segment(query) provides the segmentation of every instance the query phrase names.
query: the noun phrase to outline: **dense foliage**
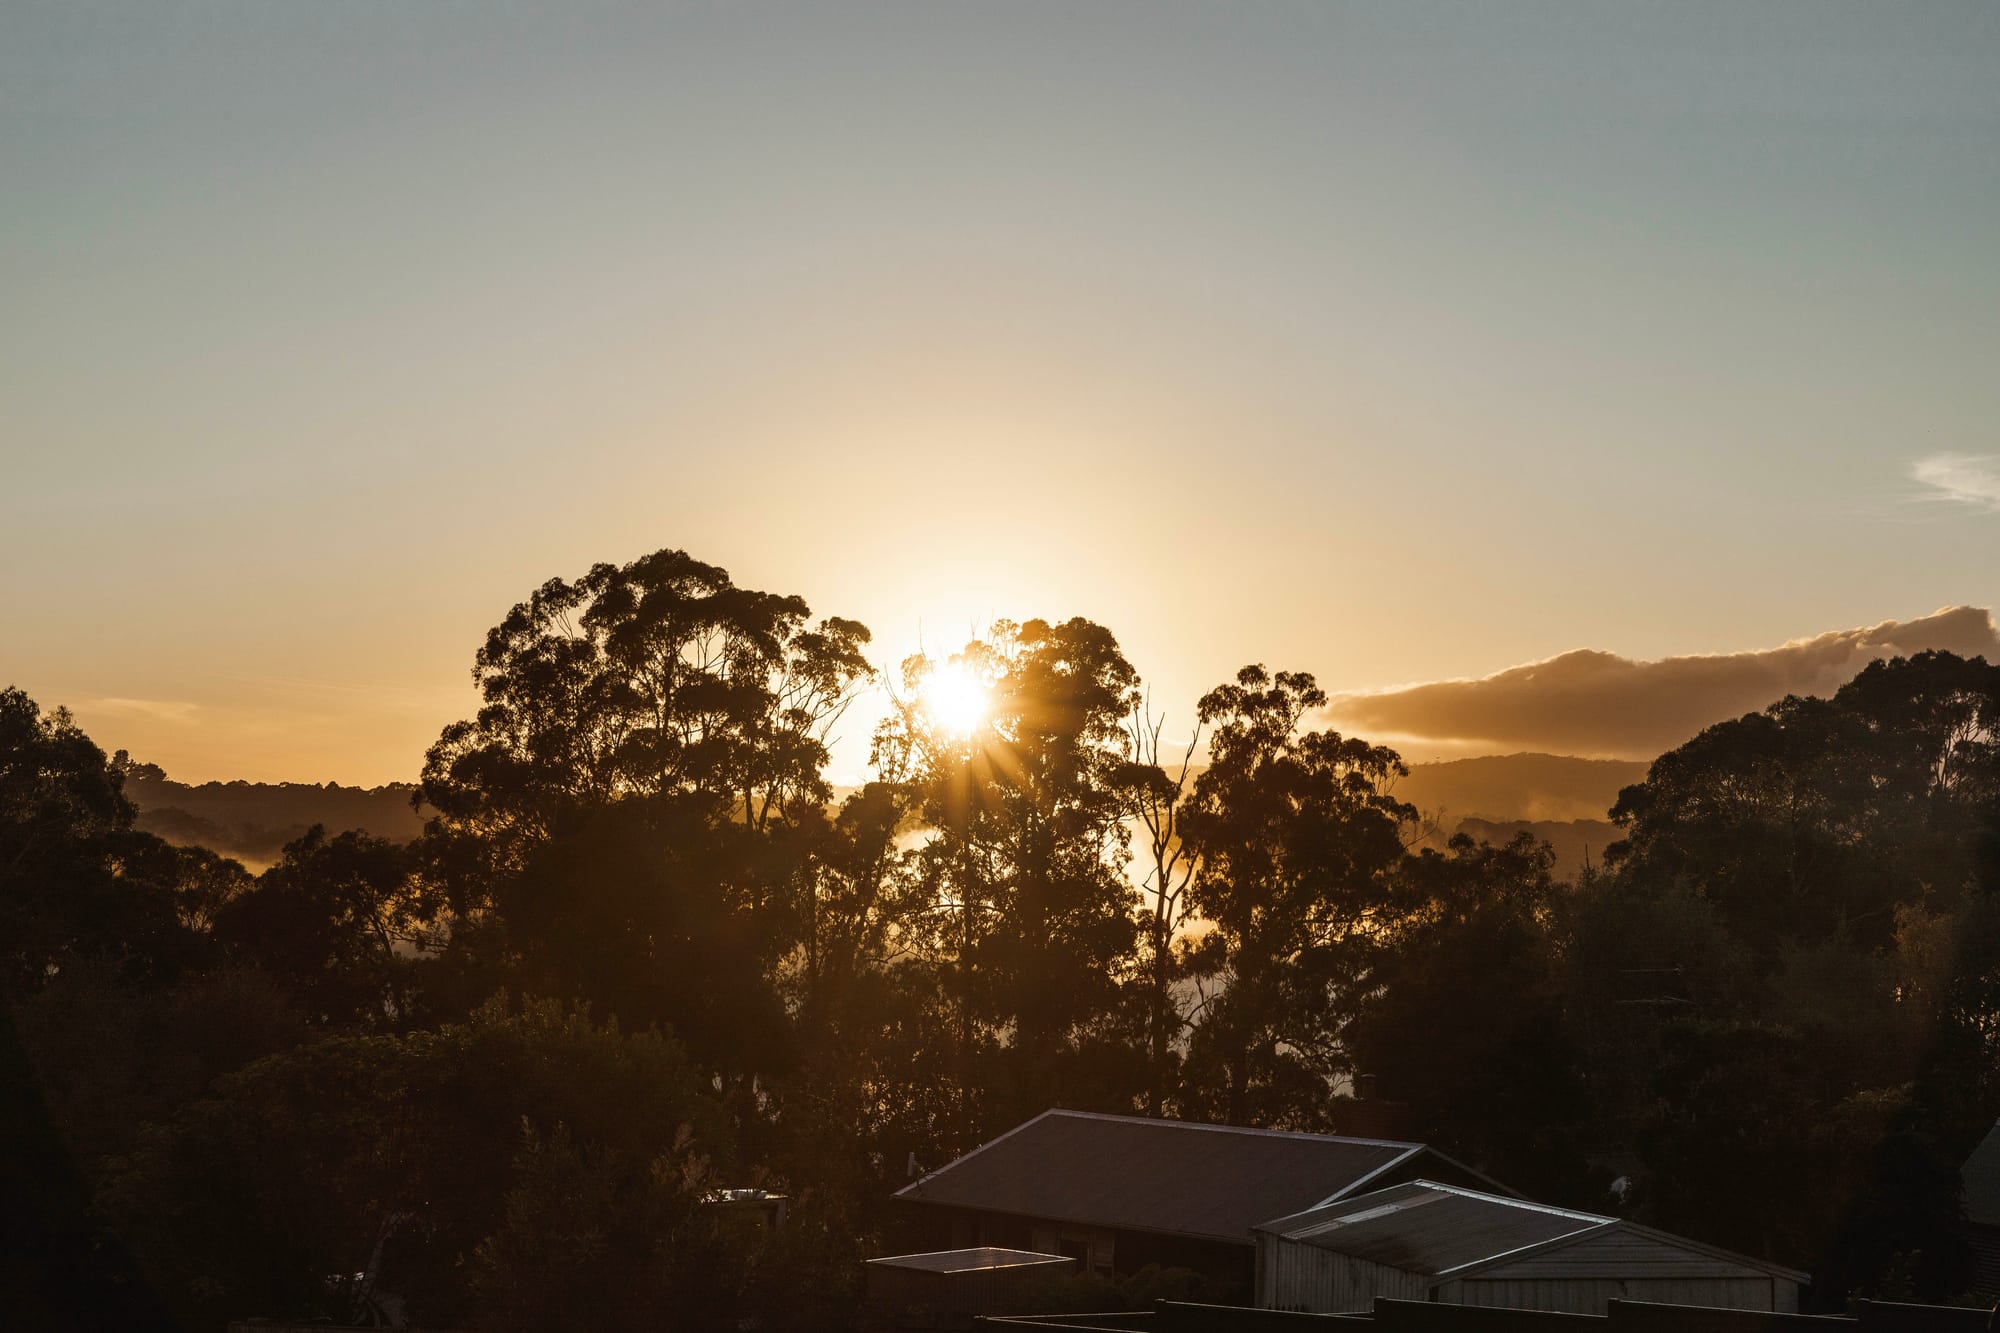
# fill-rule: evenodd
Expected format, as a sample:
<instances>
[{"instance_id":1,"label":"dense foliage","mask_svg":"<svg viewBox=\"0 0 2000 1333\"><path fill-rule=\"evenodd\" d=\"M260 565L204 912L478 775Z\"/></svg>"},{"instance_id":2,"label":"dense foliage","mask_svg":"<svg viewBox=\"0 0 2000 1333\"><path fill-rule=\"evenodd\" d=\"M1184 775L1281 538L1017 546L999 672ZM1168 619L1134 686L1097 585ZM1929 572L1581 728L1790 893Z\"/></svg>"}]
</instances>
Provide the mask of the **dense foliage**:
<instances>
[{"instance_id":1,"label":"dense foliage","mask_svg":"<svg viewBox=\"0 0 2000 1333\"><path fill-rule=\"evenodd\" d=\"M310 829L261 874L139 831L122 789L128 766L15 690L0 694L0 958L12 1140L62 1144L62 1160L6 1182L49 1220L57 1257L29 1274L59 1328L58 1282L96 1291L96 1321L215 1327L228 1316L389 1316L497 1329L727 1324L835 1328L851 1317L861 1251L894 1232L887 1197L902 1181L1050 1105L1420 1138L1548 1202L1606 1209L1815 1270L1823 1303L1858 1289L1938 1296L1963 1290L1954 1167L2000 1109L2000 668L1939 653L1873 665L1831 699L1785 699L1664 754L1611 812L1625 839L1574 884L1533 837L1426 847L1394 752L1314 726L1323 695L1309 674L1250 666L1203 698L1187 732L1206 749L1182 761L1111 632L1087 621L1000 623L950 657L901 663L867 785L837 796L825 777L830 729L876 674L864 629L670 551L541 586L491 632L473 668L484 706L429 750L420 791L426 831L412 843ZM783 1230L749 1227L717 1190L754 1185L790 1196ZM975 683L977 716L942 707L941 679Z\"/></svg>"}]
</instances>

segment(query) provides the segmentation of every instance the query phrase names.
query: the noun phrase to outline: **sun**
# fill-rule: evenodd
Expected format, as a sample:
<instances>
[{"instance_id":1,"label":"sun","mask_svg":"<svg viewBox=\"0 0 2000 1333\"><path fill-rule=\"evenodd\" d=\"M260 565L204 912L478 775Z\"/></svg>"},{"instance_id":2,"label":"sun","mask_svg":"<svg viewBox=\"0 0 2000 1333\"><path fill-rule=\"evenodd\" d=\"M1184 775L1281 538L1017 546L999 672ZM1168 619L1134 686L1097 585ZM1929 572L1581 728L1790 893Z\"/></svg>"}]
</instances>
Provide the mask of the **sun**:
<instances>
[{"instance_id":1,"label":"sun","mask_svg":"<svg viewBox=\"0 0 2000 1333\"><path fill-rule=\"evenodd\" d=\"M934 669L919 687L924 710L930 721L942 731L957 737L969 736L987 720L991 706L990 693L985 683L960 662L947 662Z\"/></svg>"}]
</instances>

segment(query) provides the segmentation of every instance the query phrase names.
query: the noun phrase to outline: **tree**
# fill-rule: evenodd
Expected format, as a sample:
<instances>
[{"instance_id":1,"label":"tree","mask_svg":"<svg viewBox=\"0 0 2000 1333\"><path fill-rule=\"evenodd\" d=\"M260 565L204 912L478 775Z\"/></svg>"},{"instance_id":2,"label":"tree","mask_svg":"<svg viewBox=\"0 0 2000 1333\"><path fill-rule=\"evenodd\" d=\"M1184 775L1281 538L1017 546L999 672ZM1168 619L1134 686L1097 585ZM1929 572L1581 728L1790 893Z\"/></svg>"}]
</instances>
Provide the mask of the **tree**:
<instances>
[{"instance_id":1,"label":"tree","mask_svg":"<svg viewBox=\"0 0 2000 1333\"><path fill-rule=\"evenodd\" d=\"M701 1067L739 1080L789 1064L790 1043L783 1009L771 976L777 959L790 945L790 933L771 930L772 911L759 912L741 888L745 879L762 872L756 863L763 840L740 824L715 822L709 804L680 795L627 799L597 812L580 827L533 850L521 872L500 884L495 902L520 963L515 975L537 993L580 1000L632 1027L662 1026L678 1036Z\"/></svg>"},{"instance_id":2,"label":"tree","mask_svg":"<svg viewBox=\"0 0 2000 1333\"><path fill-rule=\"evenodd\" d=\"M412 889L412 858L404 846L354 830L331 836L317 824L284 848L281 856L248 891L238 893L214 910L214 936L239 959L259 966L292 987L303 1007L324 1025L407 1025L412 1018L413 992L409 976L416 964L409 950L423 941L422 926L429 913Z\"/></svg>"},{"instance_id":3,"label":"tree","mask_svg":"<svg viewBox=\"0 0 2000 1333\"><path fill-rule=\"evenodd\" d=\"M725 571L667 549L621 566L599 564L574 583L552 578L491 630L473 668L485 704L475 717L449 726L427 755L419 797L436 811L423 840L424 876L452 909L451 936L500 957L497 973L547 993L589 999L631 1024L670 1024L715 1068L745 1077L781 1052L775 976L795 950L811 951L812 859L831 793L823 774L828 734L872 671L862 654L868 630L838 617L813 623L804 600L736 587Z\"/></svg>"},{"instance_id":4,"label":"tree","mask_svg":"<svg viewBox=\"0 0 2000 1333\"><path fill-rule=\"evenodd\" d=\"M1388 783L1407 771L1393 751L1328 731L1303 731L1304 718L1327 699L1310 675L1249 666L1200 700L1199 717L1211 729L1208 767L1195 779L1193 799L1182 818L1182 835L1202 865L1193 887L1193 904L1214 927L1196 949L1196 964L1221 991L1207 995L1190 1043L1190 1104L1229 1123L1323 1127L1334 1078L1348 1070L1343 1030L1369 984L1369 965L1390 899L1390 876L1404 855L1402 834L1417 812L1388 793Z\"/></svg>"},{"instance_id":5,"label":"tree","mask_svg":"<svg viewBox=\"0 0 2000 1333\"><path fill-rule=\"evenodd\" d=\"M946 968L956 1012L960 1086L970 1090L973 1066L986 1051L1006 1050L1005 1082L991 1110L1008 1122L1049 1106L1062 1089L1091 1101L1108 1095L1096 1081L1116 1059L1094 1026L1119 1008L1120 987L1132 967L1136 935L1123 820L1131 777L1122 724L1136 701L1138 678L1109 631L1085 619L1001 623L943 664L920 656L903 664L905 701L884 743L908 745L917 812L933 833L915 860L922 900L908 916L912 937ZM989 698L984 717L958 731L938 712L928 691L941 675L975 680ZM987 1127L968 1109L964 1141L976 1141Z\"/></svg>"},{"instance_id":6,"label":"tree","mask_svg":"<svg viewBox=\"0 0 2000 1333\"><path fill-rule=\"evenodd\" d=\"M606 1249L647 1264L669 1224L699 1233L702 1195L729 1166L731 1143L724 1117L676 1046L656 1035L628 1034L550 1002L493 1002L462 1023L423 1033L333 1037L259 1060L218 1080L209 1093L148 1135L102 1186L99 1202L163 1298L185 1324L212 1326L251 1314L357 1322L399 1301L411 1322L439 1326L460 1324L499 1293L466 1262L477 1253L516 1256L538 1227L548 1252L534 1271L550 1295L632 1270L603 1266L588 1246L561 1250L557 1223L597 1237ZM538 1203L549 1173L606 1194L578 1202L557 1218ZM709 1291L707 1273L663 1265L645 1271L650 1291ZM583 1175L523 1145L553 1145L591 1166Z\"/></svg>"},{"instance_id":7,"label":"tree","mask_svg":"<svg viewBox=\"0 0 2000 1333\"><path fill-rule=\"evenodd\" d=\"M1898 906L1919 905L1952 911L1969 876L1973 836L2000 788L2000 669L1936 651L1871 665L1830 699L1789 697L1758 713L1715 726L1655 761L1645 782L1626 789L1612 813L1627 837L1607 851L1607 864L1651 884L1680 879L1715 905L1732 931L1769 965L1785 942L1834 938L1875 954L1893 947Z\"/></svg>"},{"instance_id":8,"label":"tree","mask_svg":"<svg viewBox=\"0 0 2000 1333\"><path fill-rule=\"evenodd\" d=\"M1710 729L1654 762L1645 782L1626 789L1613 813L1629 836L1606 854L1609 873L1579 899L1570 965L1571 1023L1597 1075L1605 1141L1629 1144L1641 1215L1701 1237L1795 1262L1826 1256L1814 1283L1821 1300L1900 1283L1942 1295L1956 1282L1948 1166L1992 1121L1994 920L1987 898L1989 838L2000 795L2000 671L1981 660L1930 652L1871 665L1829 699L1792 698ZM1666 981L1620 997L1620 977Z\"/></svg>"},{"instance_id":9,"label":"tree","mask_svg":"<svg viewBox=\"0 0 2000 1333\"><path fill-rule=\"evenodd\" d=\"M1146 1040L1146 1111L1157 1115L1163 1112L1171 1091L1178 1041L1186 1024L1174 990L1189 968L1181 934L1196 917L1191 890L1200 864L1182 836L1181 821L1190 795L1202 725L1197 723L1177 763L1164 762L1161 739L1165 716L1135 705L1126 722L1133 768L1128 783L1132 799L1132 813L1144 835L1141 885L1144 992L1142 1021Z\"/></svg>"},{"instance_id":10,"label":"tree","mask_svg":"<svg viewBox=\"0 0 2000 1333\"><path fill-rule=\"evenodd\" d=\"M497 1228L479 1243L471 1259L471 1285L480 1327L498 1333L595 1333L606 1328L723 1327L731 1326L750 1259L704 1213L702 1198L713 1185L706 1160L689 1151L691 1136L684 1131L663 1151L649 1158L610 1146L578 1144L564 1124L547 1133L525 1120Z\"/></svg>"},{"instance_id":11,"label":"tree","mask_svg":"<svg viewBox=\"0 0 2000 1333\"><path fill-rule=\"evenodd\" d=\"M40 1093L37 1075L15 1030L13 1006L0 1001L0 1197L7 1201L0 1213L0 1290L7 1294L9 1320L19 1325L61 1333L108 1328L160 1330L173 1326L157 1297L139 1280L135 1265L116 1238L105 1236L90 1208L90 1187L74 1156L73 1147L56 1129L59 1116Z\"/></svg>"},{"instance_id":12,"label":"tree","mask_svg":"<svg viewBox=\"0 0 2000 1333\"><path fill-rule=\"evenodd\" d=\"M1456 835L1443 852L1427 849L1405 861L1395 875L1395 901L1372 963L1370 990L1348 1030L1347 1045L1356 1068L1374 1076L1380 1096L1402 1106L1406 1132L1541 1200L1598 1206L1610 1178L1593 1179L1576 1149L1592 1110L1564 1019L1561 982L1560 885L1553 879L1554 851L1524 832L1500 847Z\"/></svg>"},{"instance_id":13,"label":"tree","mask_svg":"<svg viewBox=\"0 0 2000 1333\"><path fill-rule=\"evenodd\" d=\"M175 862L170 868L163 868L163 876L173 884L176 914L183 929L199 934L211 934L218 919L231 904L255 887L256 879L240 862L199 846L162 846L162 851Z\"/></svg>"},{"instance_id":14,"label":"tree","mask_svg":"<svg viewBox=\"0 0 2000 1333\"><path fill-rule=\"evenodd\" d=\"M831 617L812 625L803 599L738 588L725 571L664 549L623 566L599 564L574 583L551 578L492 630L476 658L473 677L485 703L475 718L448 726L426 757L419 798L437 812L430 829L460 907L476 906L495 877L522 868L532 848L578 828L593 812L625 798L679 796L707 803L717 820L733 819L760 830L820 807L830 795L823 774L827 735L871 670L861 652L870 634L856 622Z\"/></svg>"},{"instance_id":15,"label":"tree","mask_svg":"<svg viewBox=\"0 0 2000 1333\"><path fill-rule=\"evenodd\" d=\"M19 995L33 990L72 958L113 958L126 968L163 974L187 963L195 942L177 917L175 875L183 864L160 840L134 830L135 809L122 792L122 774L60 708L46 715L22 690L0 689L0 991Z\"/></svg>"}]
</instances>

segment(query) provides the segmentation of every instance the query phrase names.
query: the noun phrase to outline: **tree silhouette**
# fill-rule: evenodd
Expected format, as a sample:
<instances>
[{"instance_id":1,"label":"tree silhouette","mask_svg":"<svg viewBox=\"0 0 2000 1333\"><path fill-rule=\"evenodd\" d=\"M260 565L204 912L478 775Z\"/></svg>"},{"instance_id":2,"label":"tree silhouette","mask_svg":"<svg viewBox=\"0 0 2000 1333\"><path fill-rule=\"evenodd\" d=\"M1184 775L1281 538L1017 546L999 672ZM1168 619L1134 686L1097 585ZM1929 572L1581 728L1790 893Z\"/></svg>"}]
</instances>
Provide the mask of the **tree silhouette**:
<instances>
[{"instance_id":1,"label":"tree silhouette","mask_svg":"<svg viewBox=\"0 0 2000 1333\"><path fill-rule=\"evenodd\" d=\"M111 958L132 969L160 971L188 962L193 941L178 917L177 876L190 864L153 836L133 830L134 808L122 793L122 774L60 708L45 715L25 693L12 687L0 691L0 991L20 995L39 987L71 958Z\"/></svg>"},{"instance_id":2,"label":"tree silhouette","mask_svg":"<svg viewBox=\"0 0 2000 1333\"><path fill-rule=\"evenodd\" d=\"M2000 668L1935 652L1872 664L1828 699L1792 698L1710 729L1654 762L1645 781L1625 790L1612 814L1629 836L1606 855L1610 873L1578 900L1571 968L1576 1030L1599 1068L1604 1133L1632 1145L1638 1208L1658 1223L1797 1263L1820 1261L1815 1299L1834 1302L1890 1272L1929 1297L1953 1294L1964 1273L1940 1238L1952 1231L1953 1192L1935 1185L1938 1164L1961 1159L1993 1119L1996 1043L1992 1019L2000 920L1989 906L1990 831L2000 810ZM1665 1005L1613 1002L1617 969L1672 969L1683 998ZM1894 1236L1928 1251L1920 1262L1899 1258Z\"/></svg>"},{"instance_id":3,"label":"tree silhouette","mask_svg":"<svg viewBox=\"0 0 2000 1333\"><path fill-rule=\"evenodd\" d=\"M1432 1145L1543 1201L1597 1204L1610 1177L1593 1175L1575 1147L1591 1116L1587 1084L1565 1021L1561 980L1563 929L1556 917L1565 888L1552 877L1554 852L1524 833L1505 845L1480 844L1461 834L1442 852L1428 848L1405 861L1395 874L1395 906L1380 935L1370 969L1370 993L1345 1036L1355 1068L1373 1076L1380 1096L1402 1107L1402 1133Z\"/></svg>"},{"instance_id":4,"label":"tree silhouette","mask_svg":"<svg viewBox=\"0 0 2000 1333\"><path fill-rule=\"evenodd\" d=\"M935 957L949 959L961 1062L969 1064L990 1041L1005 1046L1005 1085L996 1107L1003 1121L1044 1109L1059 1090L1104 1072L1082 1052L1102 1054L1095 1026L1118 1009L1119 987L1132 966L1136 936L1123 821L1131 776L1122 724L1136 701L1138 678L1109 631L1084 619L999 624L944 665L916 657L903 666L909 700L892 721L884 744L907 746L918 811L935 835L917 856L924 903L913 919ZM925 678L944 667L982 680L991 697L987 717L966 735L927 717L920 701Z\"/></svg>"},{"instance_id":5,"label":"tree silhouette","mask_svg":"<svg viewBox=\"0 0 2000 1333\"><path fill-rule=\"evenodd\" d=\"M369 1027L406 1025L412 1017L411 957L398 948L422 942L426 907L412 894L412 859L404 846L350 830L331 837L317 825L284 849L280 860L257 879L254 887L231 898L214 912L213 934L228 951L289 982L302 1004L320 1023Z\"/></svg>"},{"instance_id":6,"label":"tree silhouette","mask_svg":"<svg viewBox=\"0 0 2000 1333\"><path fill-rule=\"evenodd\" d=\"M862 654L867 629L836 617L813 623L804 600L736 587L725 571L669 549L620 566L600 564L574 583L554 578L512 609L478 653L473 675L485 702L476 717L448 727L427 755L420 797L436 811L425 836L426 875L458 914L462 938L507 956L506 973L548 993L589 999L631 1024L670 1024L713 1067L743 1077L784 1050L774 974L813 931L810 868L831 792L823 775L827 735L872 671ZM482 929L482 913L497 915L499 930Z\"/></svg>"},{"instance_id":7,"label":"tree silhouette","mask_svg":"<svg viewBox=\"0 0 2000 1333\"><path fill-rule=\"evenodd\" d=\"M1172 1090L1185 1019L1175 989L1190 967L1182 932L1196 918L1192 888L1200 863L1180 832L1183 815L1192 793L1195 759L1202 729L1197 722L1178 761L1165 762L1161 744L1164 714L1154 715L1143 705L1135 705L1126 722L1133 767L1128 778L1134 820L1143 832L1140 884L1143 952L1142 1021L1146 1045L1146 1111L1163 1114Z\"/></svg>"},{"instance_id":8,"label":"tree silhouette","mask_svg":"<svg viewBox=\"0 0 2000 1333\"><path fill-rule=\"evenodd\" d=\"M680 796L708 804L717 820L734 819L761 830L822 805L830 794L823 775L826 735L871 671L861 652L870 635L858 622L831 618L812 625L803 599L738 588L723 570L665 549L622 566L599 564L575 583L553 578L512 609L478 652L473 675L485 703L475 717L449 726L426 756L419 798L438 812L431 829L438 844L470 843L471 856L443 857L461 906L474 903L496 876L522 868L531 847L577 829L594 811L626 798Z\"/></svg>"},{"instance_id":9,"label":"tree silhouette","mask_svg":"<svg viewBox=\"0 0 2000 1333\"><path fill-rule=\"evenodd\" d=\"M1195 951L1196 966L1223 989L1208 996L1190 1039L1190 1089L1208 1090L1191 1104L1229 1123L1324 1127L1333 1078L1349 1068L1342 1032L1366 988L1374 934L1391 906L1389 877L1404 855L1403 832L1417 812L1388 793L1387 784L1406 771L1394 752L1328 731L1304 731L1306 716L1327 699L1311 675L1249 667L1202 699L1198 715L1210 728L1209 766L1195 779L1193 800L1182 819L1183 835L1203 865L1192 900L1213 927Z\"/></svg>"}]
</instances>

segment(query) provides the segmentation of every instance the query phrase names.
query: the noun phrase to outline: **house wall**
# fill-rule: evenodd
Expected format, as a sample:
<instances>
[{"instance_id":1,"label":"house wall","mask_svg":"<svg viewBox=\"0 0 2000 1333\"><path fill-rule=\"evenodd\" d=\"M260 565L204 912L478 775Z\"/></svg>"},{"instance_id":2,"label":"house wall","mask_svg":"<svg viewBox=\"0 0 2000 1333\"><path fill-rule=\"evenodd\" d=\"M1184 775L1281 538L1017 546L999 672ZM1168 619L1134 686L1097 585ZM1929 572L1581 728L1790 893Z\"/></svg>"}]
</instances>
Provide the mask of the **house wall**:
<instances>
[{"instance_id":1,"label":"house wall","mask_svg":"<svg viewBox=\"0 0 2000 1333\"><path fill-rule=\"evenodd\" d=\"M1759 1268L1617 1225L1579 1241L1523 1258L1439 1287L1436 1299L1452 1303L1602 1314L1609 1299L1616 1299L1794 1313L1798 1307L1798 1285Z\"/></svg>"},{"instance_id":2,"label":"house wall","mask_svg":"<svg viewBox=\"0 0 2000 1333\"><path fill-rule=\"evenodd\" d=\"M1469 1279L1440 1286L1435 1299L1444 1304L1604 1315L1611 1299L1758 1311L1796 1311L1796 1287L1789 1304L1775 1304L1780 1298L1774 1287L1780 1285L1767 1276L1755 1278L1563 1278Z\"/></svg>"},{"instance_id":3,"label":"house wall","mask_svg":"<svg viewBox=\"0 0 2000 1333\"><path fill-rule=\"evenodd\" d=\"M1424 1301L1428 1283L1422 1276L1365 1261L1287 1238L1258 1233L1256 1303L1261 1308L1319 1313L1346 1313L1370 1311L1377 1297Z\"/></svg>"},{"instance_id":4,"label":"house wall","mask_svg":"<svg viewBox=\"0 0 2000 1333\"><path fill-rule=\"evenodd\" d=\"M1118 1270L1118 1235L1109 1229L1070 1223L1034 1221L1028 1224L1027 1232L1030 1242L1025 1248L1041 1253L1068 1255L1077 1259L1081 1270L1108 1273Z\"/></svg>"},{"instance_id":5,"label":"house wall","mask_svg":"<svg viewBox=\"0 0 2000 1333\"><path fill-rule=\"evenodd\" d=\"M1304 1242L1259 1232L1256 1268L1256 1303L1263 1308L1328 1313L1368 1311L1376 1297L1485 1307L1603 1315L1611 1299L1764 1311L1797 1312L1799 1286L1751 1265L1670 1244L1659 1238L1614 1228L1603 1233L1462 1279L1443 1281L1344 1255Z\"/></svg>"}]
</instances>

